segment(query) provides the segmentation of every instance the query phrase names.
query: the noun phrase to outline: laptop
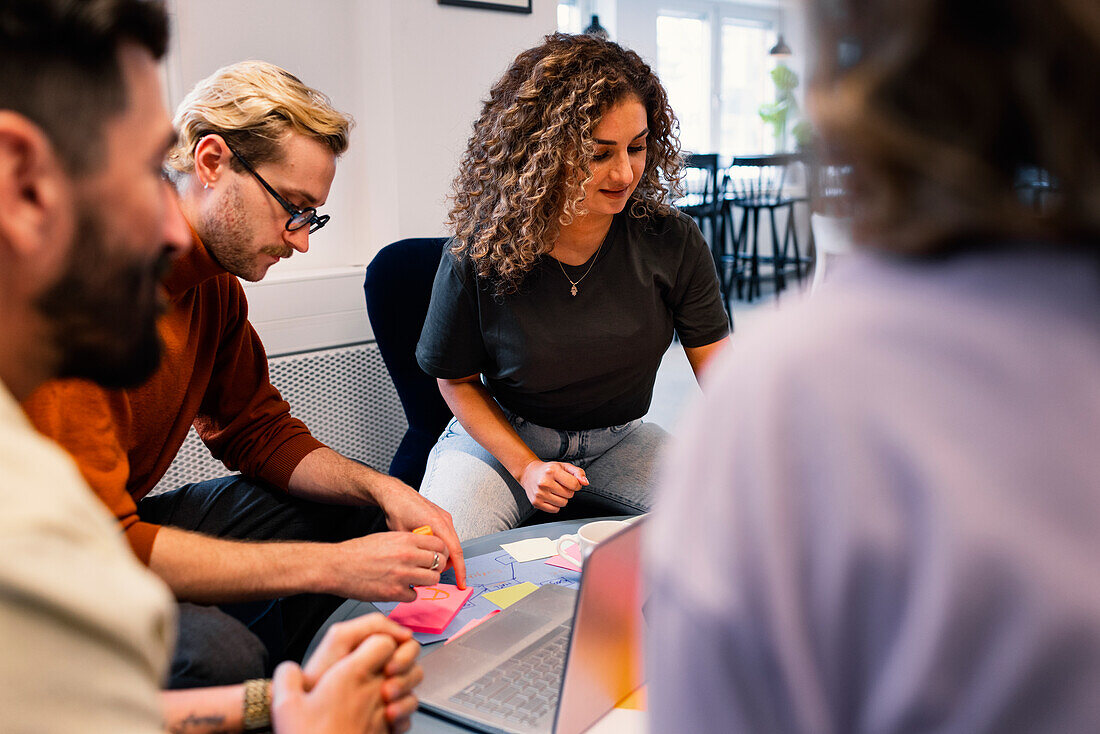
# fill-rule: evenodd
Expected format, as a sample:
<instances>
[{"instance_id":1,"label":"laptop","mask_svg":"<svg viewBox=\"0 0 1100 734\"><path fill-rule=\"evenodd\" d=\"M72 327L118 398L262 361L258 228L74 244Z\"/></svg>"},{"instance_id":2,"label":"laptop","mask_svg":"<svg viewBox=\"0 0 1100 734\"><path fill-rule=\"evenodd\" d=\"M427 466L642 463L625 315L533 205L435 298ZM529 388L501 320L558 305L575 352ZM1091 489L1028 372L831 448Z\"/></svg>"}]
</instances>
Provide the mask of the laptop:
<instances>
[{"instance_id":1,"label":"laptop","mask_svg":"<svg viewBox=\"0 0 1100 734\"><path fill-rule=\"evenodd\" d=\"M424 682L416 689L422 708L484 732L515 734L578 734L589 728L644 682L642 605L640 569L642 521L634 522L596 546L584 564L579 591L551 584L543 586L469 632L423 657Z\"/></svg>"}]
</instances>

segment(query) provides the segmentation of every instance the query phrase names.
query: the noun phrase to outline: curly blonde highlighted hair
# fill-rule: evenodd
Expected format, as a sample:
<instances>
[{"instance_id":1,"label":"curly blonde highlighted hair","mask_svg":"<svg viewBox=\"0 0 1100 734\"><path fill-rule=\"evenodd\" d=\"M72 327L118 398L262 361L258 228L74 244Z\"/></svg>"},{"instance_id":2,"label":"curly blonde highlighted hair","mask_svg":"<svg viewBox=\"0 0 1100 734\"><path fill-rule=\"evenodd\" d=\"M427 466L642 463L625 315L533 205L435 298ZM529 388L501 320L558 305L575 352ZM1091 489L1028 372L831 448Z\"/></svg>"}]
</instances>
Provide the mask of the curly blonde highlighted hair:
<instances>
[{"instance_id":1,"label":"curly blonde highlighted hair","mask_svg":"<svg viewBox=\"0 0 1100 734\"><path fill-rule=\"evenodd\" d=\"M672 200L680 194L682 163L679 152L678 125L660 81L639 55L614 43L589 36L551 34L539 46L521 53L489 93L454 181L448 224L454 237L452 253L470 258L478 276L492 283L497 294L513 293L541 256L550 252L562 227L584 213L584 186L592 179L591 166L595 152L593 133L605 111L624 99L637 98L646 109L649 134L644 172L628 206L631 217L670 213Z\"/></svg>"},{"instance_id":2,"label":"curly blonde highlighted hair","mask_svg":"<svg viewBox=\"0 0 1100 734\"><path fill-rule=\"evenodd\" d=\"M352 118L334 108L326 95L304 84L295 76L273 64L255 60L240 62L220 69L196 85L180 104L174 121L180 137L169 156L168 165L180 174L194 171L194 152L200 140L210 134L219 134L239 153L254 165L281 160L282 152L278 142L290 130L322 142L338 157L346 151ZM235 170L244 170L234 158L231 162Z\"/></svg>"}]
</instances>

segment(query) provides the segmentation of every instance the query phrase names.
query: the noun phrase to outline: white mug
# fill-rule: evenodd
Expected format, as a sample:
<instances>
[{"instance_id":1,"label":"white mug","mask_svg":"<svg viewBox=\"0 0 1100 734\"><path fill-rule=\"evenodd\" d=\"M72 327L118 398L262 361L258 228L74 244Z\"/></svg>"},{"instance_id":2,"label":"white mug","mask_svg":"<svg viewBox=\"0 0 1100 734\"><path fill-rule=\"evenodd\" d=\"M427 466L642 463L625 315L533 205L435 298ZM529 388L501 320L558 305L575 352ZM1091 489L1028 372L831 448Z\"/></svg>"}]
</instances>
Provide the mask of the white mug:
<instances>
[{"instance_id":1,"label":"white mug","mask_svg":"<svg viewBox=\"0 0 1100 734\"><path fill-rule=\"evenodd\" d=\"M588 523L580 527L576 534L563 535L556 541L556 550L559 556L568 558L563 549L563 545L570 543L578 545L580 549L582 559L586 559L596 545L615 534L627 526L626 522L614 520L607 520Z\"/></svg>"}]
</instances>

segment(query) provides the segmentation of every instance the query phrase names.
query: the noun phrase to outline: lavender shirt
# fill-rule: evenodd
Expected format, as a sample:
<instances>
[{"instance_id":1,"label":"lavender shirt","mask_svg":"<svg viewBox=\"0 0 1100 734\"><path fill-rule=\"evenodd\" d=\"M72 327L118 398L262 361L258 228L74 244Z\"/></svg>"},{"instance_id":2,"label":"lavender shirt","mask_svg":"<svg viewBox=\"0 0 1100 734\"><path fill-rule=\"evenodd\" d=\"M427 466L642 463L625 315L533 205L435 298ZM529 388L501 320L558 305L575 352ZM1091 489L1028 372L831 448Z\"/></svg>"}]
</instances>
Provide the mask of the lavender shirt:
<instances>
[{"instance_id":1,"label":"lavender shirt","mask_svg":"<svg viewBox=\"0 0 1100 734\"><path fill-rule=\"evenodd\" d=\"M1078 732L1100 732L1100 263L1080 256L974 253L932 263L904 263L887 258L858 257L816 296L757 324L712 369L704 403L696 406L667 462L647 545L651 584L660 591L649 601L651 708L653 732Z\"/></svg>"}]
</instances>

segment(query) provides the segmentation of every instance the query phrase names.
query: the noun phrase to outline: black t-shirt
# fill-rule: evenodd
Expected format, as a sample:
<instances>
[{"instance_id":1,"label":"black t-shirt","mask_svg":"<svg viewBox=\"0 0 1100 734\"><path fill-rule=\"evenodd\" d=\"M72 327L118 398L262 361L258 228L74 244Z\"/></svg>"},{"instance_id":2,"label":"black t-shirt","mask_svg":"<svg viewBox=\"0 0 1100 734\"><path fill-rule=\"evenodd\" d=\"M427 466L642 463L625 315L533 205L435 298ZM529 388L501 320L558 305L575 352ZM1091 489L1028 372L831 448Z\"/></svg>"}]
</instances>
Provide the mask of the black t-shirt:
<instances>
[{"instance_id":1,"label":"black t-shirt","mask_svg":"<svg viewBox=\"0 0 1100 734\"><path fill-rule=\"evenodd\" d=\"M599 252L582 266L563 266L574 282L587 272L575 297L557 259L543 256L514 294L495 296L490 284L477 278L468 257L457 260L446 248L434 282L430 306L416 352L420 367L435 378L456 379L481 372L493 397L508 410L540 425L565 430L579 430L619 425L643 416L648 411L657 370L675 329L686 348L714 343L728 334L728 325L711 254L695 222L681 214L640 219L623 213L616 216Z\"/></svg>"}]
</instances>

